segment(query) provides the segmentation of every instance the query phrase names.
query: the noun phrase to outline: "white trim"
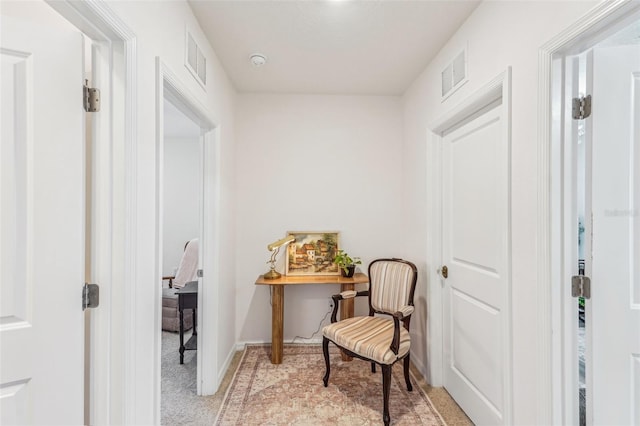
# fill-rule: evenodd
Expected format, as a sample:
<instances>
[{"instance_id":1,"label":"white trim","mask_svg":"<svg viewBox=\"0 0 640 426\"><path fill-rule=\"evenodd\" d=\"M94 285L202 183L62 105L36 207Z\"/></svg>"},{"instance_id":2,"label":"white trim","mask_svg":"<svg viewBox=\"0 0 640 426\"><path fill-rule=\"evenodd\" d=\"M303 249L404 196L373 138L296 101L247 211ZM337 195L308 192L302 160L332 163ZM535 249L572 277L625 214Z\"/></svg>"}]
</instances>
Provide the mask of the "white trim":
<instances>
[{"instance_id":1,"label":"white trim","mask_svg":"<svg viewBox=\"0 0 640 426\"><path fill-rule=\"evenodd\" d=\"M563 424L566 418L563 401L566 384L559 386L553 381L554 374L563 370L563 343L553 337L562 333L562 316L559 305L553 305L553 296L561 291L563 280L562 268L556 258L564 253L561 240L554 238L554 233L561 232L563 219L562 206L562 187L563 171L560 161L561 155L559 143L562 139L562 127L552 119L554 67L559 68L555 60L583 50L608 36L618 24L631 17L632 13L640 10L640 3L626 0L616 0L600 3L575 23L540 48L538 58L538 137L537 180L538 184L537 273L537 343L536 370L537 424Z\"/></svg>"},{"instance_id":2,"label":"white trim","mask_svg":"<svg viewBox=\"0 0 640 426\"><path fill-rule=\"evenodd\" d=\"M137 67L126 66L124 102L125 100L124 129L121 149L124 151L124 187L122 191L124 199L124 217L125 225L123 246L124 274L121 291L123 292L125 324L131 324L131 327L124 327L125 354L124 375L124 398L123 402L125 423L140 423L139 413L144 413L144 404L138 400L139 393L146 391L147 387L144 378L138 380L137 370L143 368L144 363L139 360L141 340L136 337L144 334L144 321L137 321L136 312L138 304L146 304L146 295L139 279L137 270L140 246L138 242L138 209L137 205L138 195L138 186L137 177L138 173L137 114ZM124 56L124 64L132 64L137 62L137 51L135 42L125 47ZM117 315L119 311L115 305L113 313ZM125 289L134 289L128 296ZM145 299L137 299L140 292ZM116 191L113 196L118 196Z\"/></svg>"},{"instance_id":3,"label":"white trim","mask_svg":"<svg viewBox=\"0 0 640 426\"><path fill-rule=\"evenodd\" d=\"M177 108L202 128L208 131L218 127L219 119L205 106L196 97L167 65L163 62L161 58L157 56L156 61L156 66L160 67L160 71L164 82L164 87L163 92L165 97L171 101Z\"/></svg>"},{"instance_id":4,"label":"white trim","mask_svg":"<svg viewBox=\"0 0 640 426\"><path fill-rule=\"evenodd\" d=\"M466 118L493 102L502 98L505 85L505 81L510 81L510 67L507 70L501 73L487 84L476 91L443 115L433 122L428 127L432 133L437 135L450 129L460 122L461 118Z\"/></svg>"},{"instance_id":5,"label":"white trim","mask_svg":"<svg viewBox=\"0 0 640 426\"><path fill-rule=\"evenodd\" d=\"M204 133L202 138L203 154L203 185L202 228L203 232L202 253L210 253L214 254L202 258L202 264L209 287L204 289L201 296L202 306L206 308L200 311L200 324L208 324L212 329L212 334L202 343L203 351L199 353L198 363L202 366L200 388L201 395L212 395L217 391L228 364L220 366L218 362L220 358L219 348L220 330L225 326L226 322L224 318L220 318L220 310L221 256L223 252L221 241L221 199L220 176L222 168L220 151L221 149L220 126L216 125L211 131ZM214 354L209 358L205 354Z\"/></svg>"},{"instance_id":6,"label":"white trim","mask_svg":"<svg viewBox=\"0 0 640 426\"><path fill-rule=\"evenodd\" d=\"M100 285L100 308L91 312L90 335L90 347L91 367L89 417L90 424L94 424L97 419L109 418L110 395L108 393L102 397L96 394L96 388L107 389L109 385L109 370L99 366L110 366L111 360L109 348L110 342L105 336L110 336L111 324L110 319L112 303L112 290L111 285L113 274L112 266L111 235L113 216L111 189L103 185L111 180L113 172L112 153L112 143L99 143L110 140L111 120L104 113L95 115L93 121L93 149L92 214L92 228L91 251L92 279ZM93 82L100 87L102 95L111 94L110 63L110 50L106 42L101 42L98 47L94 41L93 68ZM102 96L101 109L110 115L112 108L112 96Z\"/></svg>"},{"instance_id":7,"label":"white trim","mask_svg":"<svg viewBox=\"0 0 640 426\"><path fill-rule=\"evenodd\" d=\"M442 214L441 203L442 195L441 188L442 184L440 159L442 158L442 138L431 129L428 133L426 142L427 166L427 202L429 209L427 219L427 258L426 262L427 278L427 300L436 301L441 301L443 296L441 279L437 271L443 263L441 246L442 236ZM430 303L430 308L425 319L427 332L430 339L427 345L428 351L428 371L422 370L433 386L439 387L443 386L443 371L444 367L443 346L443 312L441 303ZM439 127L439 123L434 124Z\"/></svg>"},{"instance_id":8,"label":"white trim","mask_svg":"<svg viewBox=\"0 0 640 426\"><path fill-rule=\"evenodd\" d=\"M322 345L322 338L302 339L298 338L296 339L286 339L282 342L285 344L315 345ZM235 344L236 351L243 350L245 346L250 345L264 345L271 346L271 340L246 340L244 341L240 341ZM415 362L412 358L411 363Z\"/></svg>"},{"instance_id":9,"label":"white trim","mask_svg":"<svg viewBox=\"0 0 640 426\"><path fill-rule=\"evenodd\" d=\"M512 206L513 202L512 195L512 138L512 76L511 67L508 67L504 74L504 79L502 83L502 110L501 115L504 125L502 129L505 148L506 174L507 185L505 196L507 200L506 224L506 232L502 235L506 253L505 265L506 287L502 295L504 318L502 323L503 333L508 343L504 344L502 356L505 361L506 373L503 378L504 403L503 416L504 424L508 425L513 424L513 331L512 326L513 322L512 309L513 300L512 295L513 284L512 271Z\"/></svg>"},{"instance_id":10,"label":"white trim","mask_svg":"<svg viewBox=\"0 0 640 426\"><path fill-rule=\"evenodd\" d=\"M145 388L132 372L136 370L135 345L135 319L131 301L124 297L123 289L132 288L135 283L136 245L134 236L136 211L135 196L137 117L136 101L137 85L136 36L124 22L102 1L58 1L46 0L48 4L97 44L100 55L96 72L102 86L103 104L102 112L96 116L96 129L94 134L103 144L95 154L94 207L101 212L95 216L93 258L94 277L101 286L101 306L92 313L90 353L93 376L90 385L90 424L135 424L136 413L145 411L143 404L136 404L136 390ZM124 327L123 337L114 331L124 315L128 327ZM125 235L114 235L114 225L126 223Z\"/></svg>"},{"instance_id":11,"label":"white trim","mask_svg":"<svg viewBox=\"0 0 640 426\"><path fill-rule=\"evenodd\" d=\"M504 404L502 415L504 425L513 424L513 357L512 316L512 267L511 244L512 235L511 222L511 105L511 66L506 70L429 125L429 134L427 139L428 167L431 171L431 182L428 186L428 199L431 205L427 231L429 252L427 263L428 278L430 282L428 299L434 301L442 301L444 296L438 270L442 262L442 218L441 201L442 169L440 165L443 135L497 101L501 102L501 116L504 123L503 136L505 145L506 177L507 185L505 194L507 227L503 236L505 249L507 254L504 267L506 284L502 294L502 331L505 338L502 353L505 374L503 380ZM431 382L435 387L443 384L444 365L443 328L445 323L442 314L441 303L433 303L427 320L430 327L429 332L433 337L431 343Z\"/></svg>"},{"instance_id":12,"label":"white trim","mask_svg":"<svg viewBox=\"0 0 640 426\"><path fill-rule=\"evenodd\" d=\"M156 207L155 243L156 247L154 270L157 282L161 282L162 272L162 251L163 161L164 155L163 138L163 129L164 99L168 100L201 128L202 176L203 180L201 214L201 230L200 251L201 267L204 271L204 276L200 281L200 289L198 297L197 323L199 327L207 327L207 333L198 333L197 368L197 395L213 395L217 390L221 380L218 368L218 356L217 345L220 327L222 323L218 317L220 256L220 230L219 175L221 168L219 164L219 126L216 118L186 87L177 76L160 57L156 57L156 188ZM155 334L155 361L160 363L161 345L161 303L162 293L161 286L156 286L154 298L154 329L149 332ZM160 398L160 365L158 364L154 374L153 394ZM159 403L157 409L159 413Z\"/></svg>"},{"instance_id":13,"label":"white trim","mask_svg":"<svg viewBox=\"0 0 640 426\"><path fill-rule=\"evenodd\" d=\"M245 346L237 343L235 352L234 349L228 353L226 358L224 362L218 372L217 382L219 386L228 370L230 366L237 351L243 351Z\"/></svg>"}]
</instances>

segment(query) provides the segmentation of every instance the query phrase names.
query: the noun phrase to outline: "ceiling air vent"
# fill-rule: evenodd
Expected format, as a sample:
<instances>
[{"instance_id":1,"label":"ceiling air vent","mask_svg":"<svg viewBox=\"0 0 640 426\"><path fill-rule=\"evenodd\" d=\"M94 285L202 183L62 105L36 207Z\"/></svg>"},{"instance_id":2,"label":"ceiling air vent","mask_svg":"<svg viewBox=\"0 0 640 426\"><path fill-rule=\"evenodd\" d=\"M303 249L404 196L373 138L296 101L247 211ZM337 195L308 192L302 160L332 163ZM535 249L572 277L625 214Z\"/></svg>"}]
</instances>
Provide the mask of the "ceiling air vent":
<instances>
[{"instance_id":1,"label":"ceiling air vent","mask_svg":"<svg viewBox=\"0 0 640 426\"><path fill-rule=\"evenodd\" d=\"M455 59L441 72L442 94L442 100L444 100L453 93L467 81L467 67L466 48L455 57Z\"/></svg>"},{"instance_id":2,"label":"ceiling air vent","mask_svg":"<svg viewBox=\"0 0 640 426\"><path fill-rule=\"evenodd\" d=\"M203 88L206 86L206 58L191 33L187 29L186 34L186 56L185 65Z\"/></svg>"}]
</instances>

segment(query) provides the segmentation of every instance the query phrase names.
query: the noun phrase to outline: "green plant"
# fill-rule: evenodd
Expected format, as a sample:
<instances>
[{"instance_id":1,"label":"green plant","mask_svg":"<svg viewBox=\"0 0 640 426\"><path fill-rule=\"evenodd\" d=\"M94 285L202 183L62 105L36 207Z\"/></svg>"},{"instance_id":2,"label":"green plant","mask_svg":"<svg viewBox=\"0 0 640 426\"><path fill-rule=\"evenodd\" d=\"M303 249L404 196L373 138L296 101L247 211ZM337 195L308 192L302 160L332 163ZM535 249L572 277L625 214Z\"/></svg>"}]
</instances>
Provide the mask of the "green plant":
<instances>
[{"instance_id":1,"label":"green plant","mask_svg":"<svg viewBox=\"0 0 640 426\"><path fill-rule=\"evenodd\" d=\"M351 257L348 253L343 250L338 250L334 258L333 262L346 273L348 272L348 267L360 264L362 263L360 257Z\"/></svg>"}]
</instances>

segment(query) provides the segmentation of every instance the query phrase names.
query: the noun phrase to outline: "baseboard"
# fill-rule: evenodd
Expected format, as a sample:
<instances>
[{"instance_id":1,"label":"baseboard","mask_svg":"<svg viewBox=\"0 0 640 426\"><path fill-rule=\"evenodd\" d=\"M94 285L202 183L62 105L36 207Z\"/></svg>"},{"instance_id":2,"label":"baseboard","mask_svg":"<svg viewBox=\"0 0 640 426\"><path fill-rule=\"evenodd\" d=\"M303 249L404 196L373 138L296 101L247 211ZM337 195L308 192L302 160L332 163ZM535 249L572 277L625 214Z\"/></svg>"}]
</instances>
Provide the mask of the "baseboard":
<instances>
[{"instance_id":1,"label":"baseboard","mask_svg":"<svg viewBox=\"0 0 640 426\"><path fill-rule=\"evenodd\" d=\"M425 378L429 377L427 374L427 370L422 360L417 357L411 356L411 362L418 370L422 375Z\"/></svg>"},{"instance_id":2,"label":"baseboard","mask_svg":"<svg viewBox=\"0 0 640 426\"><path fill-rule=\"evenodd\" d=\"M272 343L269 341L260 340L257 340L253 341L247 341L237 342L236 345L236 351L244 351L245 347L248 345L269 345Z\"/></svg>"},{"instance_id":3,"label":"baseboard","mask_svg":"<svg viewBox=\"0 0 640 426\"><path fill-rule=\"evenodd\" d=\"M321 338L314 338L310 339L302 338L293 338L295 339L285 340L283 344L319 344L323 343ZM236 351L243 351L246 345L270 345L272 341L258 340L253 341L244 341L236 343Z\"/></svg>"},{"instance_id":4,"label":"baseboard","mask_svg":"<svg viewBox=\"0 0 640 426\"><path fill-rule=\"evenodd\" d=\"M219 372L217 379L216 389L218 389L220 386L225 375L231 364L231 363L236 351L233 346L232 347L227 356L224 363L220 369Z\"/></svg>"},{"instance_id":5,"label":"baseboard","mask_svg":"<svg viewBox=\"0 0 640 426\"><path fill-rule=\"evenodd\" d=\"M309 339L305 338L296 338L292 340L283 342L286 344L322 344L322 339L320 338L313 338Z\"/></svg>"}]
</instances>

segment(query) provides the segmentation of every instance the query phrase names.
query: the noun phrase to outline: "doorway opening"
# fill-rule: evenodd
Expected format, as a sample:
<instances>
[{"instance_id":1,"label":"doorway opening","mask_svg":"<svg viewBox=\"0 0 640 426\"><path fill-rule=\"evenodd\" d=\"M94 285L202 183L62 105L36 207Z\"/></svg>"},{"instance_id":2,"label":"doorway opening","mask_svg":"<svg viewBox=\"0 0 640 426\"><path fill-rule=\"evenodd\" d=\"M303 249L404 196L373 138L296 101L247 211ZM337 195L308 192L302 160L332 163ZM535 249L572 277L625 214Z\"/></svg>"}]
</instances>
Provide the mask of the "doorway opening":
<instances>
[{"instance_id":1,"label":"doorway opening","mask_svg":"<svg viewBox=\"0 0 640 426\"><path fill-rule=\"evenodd\" d=\"M575 222L577 223L577 275L586 277L586 255L589 251L590 238L586 236L587 232L588 188L588 162L590 158L590 140L587 133L587 124L585 118L575 121L575 131L572 138L576 153L575 178L576 186L575 197L577 218ZM586 422L586 327L588 315L585 295L581 295L574 300L577 324L576 323L578 383L577 405L580 425L584 426ZM585 52L573 58L567 58L577 66L577 75L578 99L586 99L587 87L587 63L588 57Z\"/></svg>"},{"instance_id":2,"label":"doorway opening","mask_svg":"<svg viewBox=\"0 0 640 426\"><path fill-rule=\"evenodd\" d=\"M586 277L592 288L572 290L578 313L577 318L578 416L580 425L599 423L601 407L614 405L608 398L625 400L629 392L635 393L637 385L626 381L634 375L635 366L629 369L612 366L620 363L625 364L628 355L638 357L639 347L634 349L633 336L638 330L624 324L637 318L637 281L635 272L638 267L637 251L639 242L635 240L634 231L638 226L638 193L640 164L635 157L640 139L636 134L640 120L637 109L640 104L640 32L640 18L625 24L615 32L573 57L565 58L578 66L578 98L585 106L581 113L573 113L574 128L568 141L575 150L575 196L578 230L577 249L578 253L577 274ZM618 403L618 411L626 411L631 413L618 418L614 423L630 421L639 414L628 403ZM616 369L621 380L616 387L604 392L605 382L615 381ZM614 389L625 390L615 396ZM611 335L617 336L616 341L609 341ZM628 346L618 341L630 341Z\"/></svg>"},{"instance_id":3,"label":"doorway opening","mask_svg":"<svg viewBox=\"0 0 640 426\"><path fill-rule=\"evenodd\" d=\"M540 163L542 168L549 167L551 180L547 194L551 215L542 239L548 241L550 249L541 260L549 266L551 289L547 305L551 307L552 335L551 368L559 374L550 375L553 423L589 425L596 424L636 424L640 418L640 332L640 313L639 248L640 152L640 7L630 4L608 4L595 8L575 32L569 31L549 43L550 98L549 103L550 157ZM542 424L550 422L541 417Z\"/></svg>"},{"instance_id":4,"label":"doorway opening","mask_svg":"<svg viewBox=\"0 0 640 426\"><path fill-rule=\"evenodd\" d=\"M193 320L197 330L194 341L197 350L185 354L185 364L188 358L195 362L195 394L191 392L193 397L215 394L219 385L221 368L218 364L217 344L220 325L217 316L219 300L218 294L220 246L218 235L220 210L218 185L220 172L219 157L219 127L212 113L183 84L161 58L156 57L156 165L156 232L157 250L155 254L157 277L155 295L156 328L154 332L157 369L155 370L158 414L163 418L165 404L161 404L161 362L163 333L161 329L162 317L162 289L160 283L165 272L171 272L177 265L175 259L165 262L163 247L166 241L167 249L179 254L185 247L186 242L197 238L197 274L192 290L191 302L197 306ZM169 119L164 113L167 106L174 107L193 130L192 136L198 134L197 141L186 142L191 148L177 142L181 150L190 150L190 154L182 153L183 159L188 163L189 173L198 177L182 185L194 186L181 191L188 193L187 202L196 213L190 216L190 230L181 226L185 234L171 237L181 241L171 242L165 239L165 233L170 232L164 225L164 206L177 200L165 198L165 189L170 185L165 183L165 160L170 163L171 148L165 142L171 139L169 133L165 136L165 121ZM174 363L180 365L180 356L177 347L172 350ZM178 221L187 221L178 215ZM195 216L196 224L192 224Z\"/></svg>"},{"instance_id":5,"label":"doorway opening","mask_svg":"<svg viewBox=\"0 0 640 426\"><path fill-rule=\"evenodd\" d=\"M180 419L172 419L168 413L173 405L171 401L184 401L185 397L193 397L197 395L197 358L193 349L197 350L197 318L191 309L185 309L182 314L182 336L180 336L180 315L178 309L178 297L176 293L190 282L197 281L197 270L200 269L198 244L201 236L201 221L203 176L201 164L202 152L200 136L201 128L185 115L168 100L164 98L162 206L162 296L161 399L162 423L171 424Z\"/></svg>"}]
</instances>

